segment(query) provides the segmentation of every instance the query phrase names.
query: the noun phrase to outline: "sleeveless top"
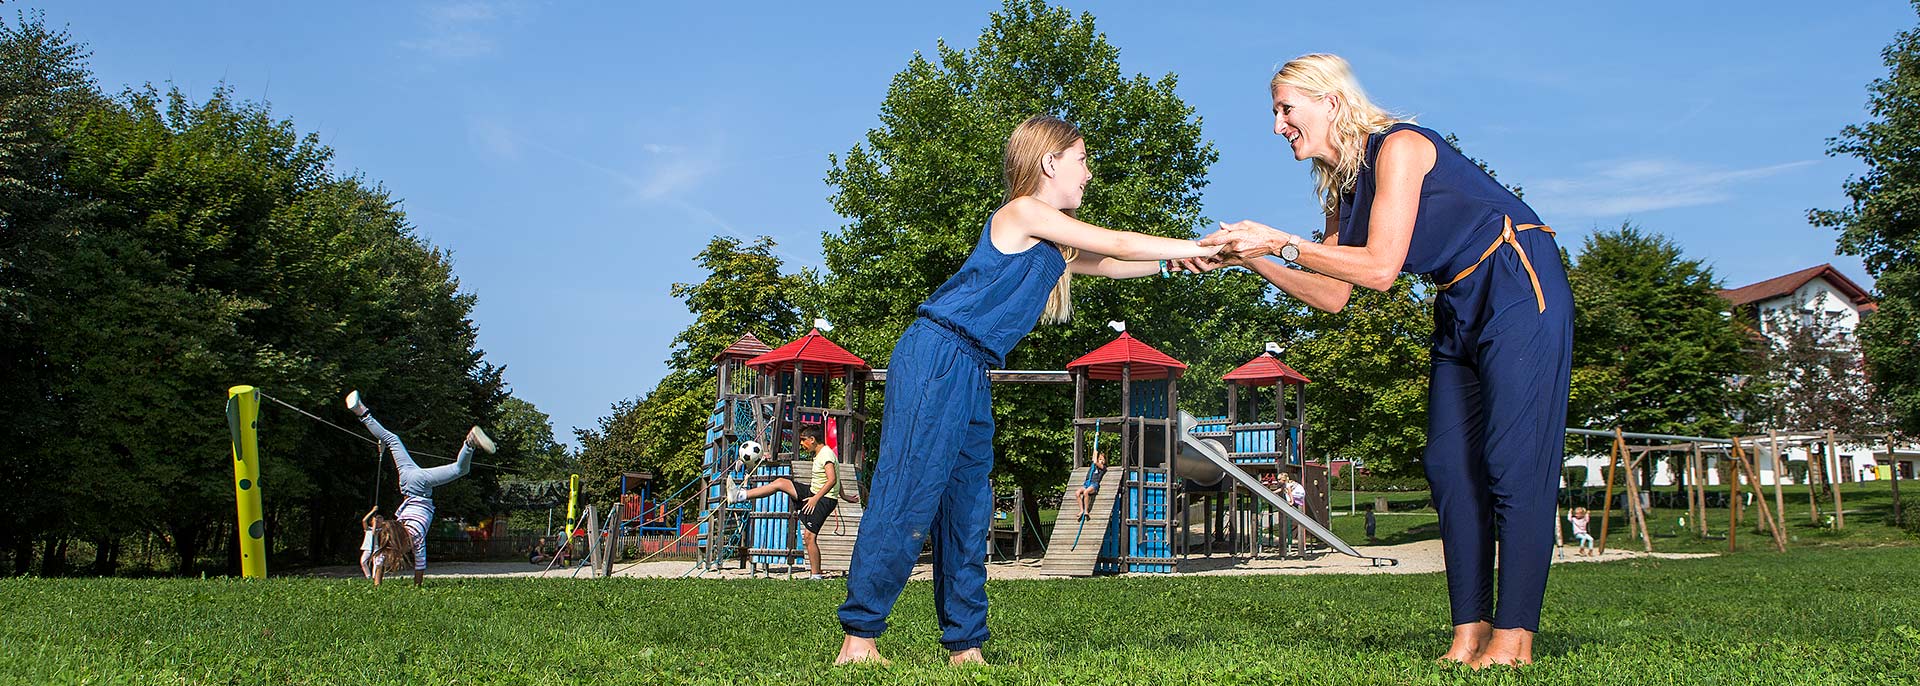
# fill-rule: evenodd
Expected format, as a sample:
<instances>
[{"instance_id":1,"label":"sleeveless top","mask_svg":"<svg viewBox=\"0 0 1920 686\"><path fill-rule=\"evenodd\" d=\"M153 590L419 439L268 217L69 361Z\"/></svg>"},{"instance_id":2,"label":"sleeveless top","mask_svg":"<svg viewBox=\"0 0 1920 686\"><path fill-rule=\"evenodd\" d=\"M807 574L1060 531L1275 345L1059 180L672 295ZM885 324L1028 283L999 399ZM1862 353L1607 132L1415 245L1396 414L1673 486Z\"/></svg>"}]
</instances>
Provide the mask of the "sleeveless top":
<instances>
[{"instance_id":1,"label":"sleeveless top","mask_svg":"<svg viewBox=\"0 0 1920 686\"><path fill-rule=\"evenodd\" d=\"M1063 253L1049 241L1042 240L1021 253L1005 254L990 242L990 218L971 254L958 271L917 308L918 315L957 334L987 356L991 366L1003 365L1008 352L1035 327L1051 291L1066 268Z\"/></svg>"},{"instance_id":2,"label":"sleeveless top","mask_svg":"<svg viewBox=\"0 0 1920 686\"><path fill-rule=\"evenodd\" d=\"M1339 211L1339 245L1357 247L1367 245L1375 181L1376 162L1385 137L1400 130L1414 130L1429 139L1437 150L1434 165L1422 180L1418 212L1402 272L1426 275L1442 283L1478 261L1483 251L1499 237L1504 227L1503 217L1511 217L1513 225L1542 223L1531 208L1432 130L1407 123L1398 123L1368 138L1363 166L1352 192L1342 196Z\"/></svg>"}]
</instances>

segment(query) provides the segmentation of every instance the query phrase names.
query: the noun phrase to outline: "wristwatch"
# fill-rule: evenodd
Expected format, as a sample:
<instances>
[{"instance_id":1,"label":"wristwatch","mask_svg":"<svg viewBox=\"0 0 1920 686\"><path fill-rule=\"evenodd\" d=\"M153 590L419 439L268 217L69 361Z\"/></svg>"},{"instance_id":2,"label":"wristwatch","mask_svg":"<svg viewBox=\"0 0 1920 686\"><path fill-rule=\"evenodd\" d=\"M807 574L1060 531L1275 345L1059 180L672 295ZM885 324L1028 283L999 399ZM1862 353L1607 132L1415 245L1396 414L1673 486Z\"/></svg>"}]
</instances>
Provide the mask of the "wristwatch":
<instances>
[{"instance_id":1,"label":"wristwatch","mask_svg":"<svg viewBox=\"0 0 1920 686\"><path fill-rule=\"evenodd\" d=\"M1280 248L1278 255L1285 261L1291 264L1296 262L1299 256L1299 246L1298 248L1299 237L1297 236L1291 236L1288 242Z\"/></svg>"}]
</instances>

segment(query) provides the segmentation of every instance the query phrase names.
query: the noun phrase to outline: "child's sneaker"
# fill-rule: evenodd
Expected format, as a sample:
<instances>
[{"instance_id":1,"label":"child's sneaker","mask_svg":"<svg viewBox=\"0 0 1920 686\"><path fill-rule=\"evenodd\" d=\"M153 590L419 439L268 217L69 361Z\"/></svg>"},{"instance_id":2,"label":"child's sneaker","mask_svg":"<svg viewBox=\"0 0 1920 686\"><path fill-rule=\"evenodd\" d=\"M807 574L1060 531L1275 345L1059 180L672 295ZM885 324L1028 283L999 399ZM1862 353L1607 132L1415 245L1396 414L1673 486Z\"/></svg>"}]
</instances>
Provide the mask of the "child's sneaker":
<instances>
[{"instance_id":1,"label":"child's sneaker","mask_svg":"<svg viewBox=\"0 0 1920 686\"><path fill-rule=\"evenodd\" d=\"M495 452L495 444L479 426L472 426L466 438L466 443L477 447L490 454Z\"/></svg>"},{"instance_id":2,"label":"child's sneaker","mask_svg":"<svg viewBox=\"0 0 1920 686\"><path fill-rule=\"evenodd\" d=\"M738 487L731 476L727 476L725 483L726 501L731 504L743 502L747 500L745 490Z\"/></svg>"},{"instance_id":3,"label":"child's sneaker","mask_svg":"<svg viewBox=\"0 0 1920 686\"><path fill-rule=\"evenodd\" d=\"M357 416L363 416L367 414L368 410L362 403L357 390L349 392L345 399L346 406Z\"/></svg>"},{"instance_id":4,"label":"child's sneaker","mask_svg":"<svg viewBox=\"0 0 1920 686\"><path fill-rule=\"evenodd\" d=\"M824 580L826 577L822 575L816 574L808 576L808 580Z\"/></svg>"}]
</instances>

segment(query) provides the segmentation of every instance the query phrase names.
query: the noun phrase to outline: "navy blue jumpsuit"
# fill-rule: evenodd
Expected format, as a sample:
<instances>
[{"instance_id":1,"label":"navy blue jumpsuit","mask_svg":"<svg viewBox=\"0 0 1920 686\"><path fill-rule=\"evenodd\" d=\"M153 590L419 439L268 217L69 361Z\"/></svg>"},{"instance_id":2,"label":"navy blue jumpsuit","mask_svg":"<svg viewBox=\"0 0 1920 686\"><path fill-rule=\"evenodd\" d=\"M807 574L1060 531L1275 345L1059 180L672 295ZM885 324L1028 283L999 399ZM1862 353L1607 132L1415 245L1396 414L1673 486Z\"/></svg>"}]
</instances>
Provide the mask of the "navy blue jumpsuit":
<instances>
[{"instance_id":1,"label":"navy blue jumpsuit","mask_svg":"<svg viewBox=\"0 0 1920 686\"><path fill-rule=\"evenodd\" d=\"M918 317L898 341L889 362L878 463L852 558L847 599L837 612L847 635L878 637L928 537L934 549L933 578L942 645L953 652L978 647L986 640L985 544L993 503L990 480L994 426L987 370L1003 364L1007 353L1034 327L1049 295L1066 267L1062 252L1045 240L1019 253L1005 254L990 242L990 223L961 269L918 308Z\"/></svg>"},{"instance_id":2,"label":"navy blue jumpsuit","mask_svg":"<svg viewBox=\"0 0 1920 686\"><path fill-rule=\"evenodd\" d=\"M1569 391L1573 320L1572 296L1552 230L1542 225L1532 209L1429 129L1400 123L1368 140L1365 166L1351 194L1341 199L1339 244L1365 246L1374 191L1374 165L1385 136L1400 130L1413 130L1430 139L1437 152L1434 168L1423 178L1417 216L1403 271L1431 276L1441 288L1435 300L1428 438L1423 460L1439 518L1453 624L1490 621L1495 628L1537 630L1557 523L1556 505ZM1498 607L1494 603L1496 538L1499 543Z\"/></svg>"}]
</instances>

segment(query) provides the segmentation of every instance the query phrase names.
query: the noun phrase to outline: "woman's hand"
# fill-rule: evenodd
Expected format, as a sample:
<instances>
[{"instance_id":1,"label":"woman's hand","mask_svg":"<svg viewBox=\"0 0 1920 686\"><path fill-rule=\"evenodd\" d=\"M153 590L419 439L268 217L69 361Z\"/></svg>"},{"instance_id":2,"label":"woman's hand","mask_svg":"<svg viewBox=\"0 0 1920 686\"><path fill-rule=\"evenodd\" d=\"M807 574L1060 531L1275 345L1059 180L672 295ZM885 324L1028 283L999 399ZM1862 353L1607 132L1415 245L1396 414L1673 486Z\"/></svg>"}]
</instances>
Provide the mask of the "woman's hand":
<instances>
[{"instance_id":1,"label":"woman's hand","mask_svg":"<svg viewBox=\"0 0 1920 686\"><path fill-rule=\"evenodd\" d=\"M1169 261L1169 268L1190 273L1206 273L1220 268L1235 267L1248 268L1248 259L1236 253L1222 252L1212 257L1191 258Z\"/></svg>"},{"instance_id":2,"label":"woman's hand","mask_svg":"<svg viewBox=\"0 0 1920 686\"><path fill-rule=\"evenodd\" d=\"M1244 259L1258 258L1274 254L1284 245L1300 240L1297 236L1251 220L1244 220L1233 224L1221 223L1218 231L1200 239L1198 243L1204 246L1218 245L1222 247L1222 253L1235 254Z\"/></svg>"}]
</instances>

